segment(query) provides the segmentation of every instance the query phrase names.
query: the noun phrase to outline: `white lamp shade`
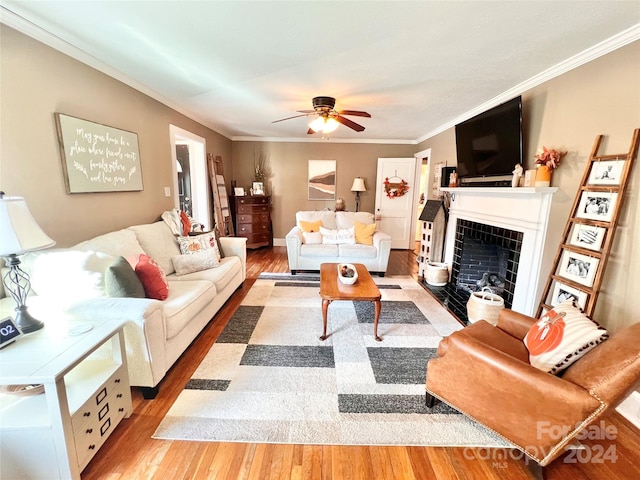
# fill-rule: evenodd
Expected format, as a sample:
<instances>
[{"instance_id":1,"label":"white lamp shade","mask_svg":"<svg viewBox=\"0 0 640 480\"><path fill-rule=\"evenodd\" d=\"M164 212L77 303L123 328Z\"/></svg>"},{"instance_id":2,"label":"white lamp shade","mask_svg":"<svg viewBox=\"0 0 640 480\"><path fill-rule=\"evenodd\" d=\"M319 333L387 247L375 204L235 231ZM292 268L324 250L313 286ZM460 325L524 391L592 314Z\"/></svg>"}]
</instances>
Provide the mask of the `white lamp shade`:
<instances>
[{"instance_id":1,"label":"white lamp shade","mask_svg":"<svg viewBox=\"0 0 640 480\"><path fill-rule=\"evenodd\" d=\"M320 131L324 128L325 124L325 118L321 116L320 116L308 124L309 128L316 132Z\"/></svg>"},{"instance_id":2,"label":"white lamp shade","mask_svg":"<svg viewBox=\"0 0 640 480\"><path fill-rule=\"evenodd\" d=\"M364 179L360 177L356 177L353 182L353 184L351 188L351 191L358 192L366 191L365 182L364 184Z\"/></svg>"},{"instance_id":3,"label":"white lamp shade","mask_svg":"<svg viewBox=\"0 0 640 480\"><path fill-rule=\"evenodd\" d=\"M55 241L46 235L38 225L31 214L26 203L22 197L14 197L0 196L0 256L7 256L13 254L21 254L27 252L46 248L55 245Z\"/></svg>"},{"instance_id":4,"label":"white lamp shade","mask_svg":"<svg viewBox=\"0 0 640 480\"><path fill-rule=\"evenodd\" d=\"M334 131L338 128L339 124L334 118L331 117L326 120L323 130L323 133L330 133Z\"/></svg>"}]
</instances>

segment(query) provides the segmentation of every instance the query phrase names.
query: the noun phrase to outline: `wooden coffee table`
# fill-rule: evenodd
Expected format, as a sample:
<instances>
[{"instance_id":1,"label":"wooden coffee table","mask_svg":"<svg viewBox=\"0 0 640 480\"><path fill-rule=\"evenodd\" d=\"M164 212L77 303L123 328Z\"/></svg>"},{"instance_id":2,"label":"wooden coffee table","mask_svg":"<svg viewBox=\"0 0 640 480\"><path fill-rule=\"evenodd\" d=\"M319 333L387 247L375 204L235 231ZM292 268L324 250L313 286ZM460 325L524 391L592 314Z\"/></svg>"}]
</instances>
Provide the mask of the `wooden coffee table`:
<instances>
[{"instance_id":1,"label":"wooden coffee table","mask_svg":"<svg viewBox=\"0 0 640 480\"><path fill-rule=\"evenodd\" d=\"M379 319L381 308L381 294L365 266L361 264L353 264L356 268L358 276L356 282L352 285L343 284L338 278L337 263L322 263L320 270L320 295L322 299L323 327L323 334L319 339L324 341L327 337L327 317L328 307L331 302L335 300L362 301L372 301L375 307L374 326L374 336L377 341L382 341L377 332Z\"/></svg>"}]
</instances>

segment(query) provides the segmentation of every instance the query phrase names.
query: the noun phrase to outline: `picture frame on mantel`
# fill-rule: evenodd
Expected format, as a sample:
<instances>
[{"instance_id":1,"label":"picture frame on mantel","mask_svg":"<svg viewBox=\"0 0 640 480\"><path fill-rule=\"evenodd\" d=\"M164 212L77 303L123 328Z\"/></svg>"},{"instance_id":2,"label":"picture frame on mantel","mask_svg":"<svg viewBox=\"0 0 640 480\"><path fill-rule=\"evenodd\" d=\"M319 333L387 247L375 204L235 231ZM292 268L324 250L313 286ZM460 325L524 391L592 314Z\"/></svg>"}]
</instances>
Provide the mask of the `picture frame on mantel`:
<instances>
[{"instance_id":1,"label":"picture frame on mantel","mask_svg":"<svg viewBox=\"0 0 640 480\"><path fill-rule=\"evenodd\" d=\"M68 194L87 193L143 191L143 186L138 137L136 133L123 130L60 113L54 113L66 189Z\"/></svg>"}]
</instances>

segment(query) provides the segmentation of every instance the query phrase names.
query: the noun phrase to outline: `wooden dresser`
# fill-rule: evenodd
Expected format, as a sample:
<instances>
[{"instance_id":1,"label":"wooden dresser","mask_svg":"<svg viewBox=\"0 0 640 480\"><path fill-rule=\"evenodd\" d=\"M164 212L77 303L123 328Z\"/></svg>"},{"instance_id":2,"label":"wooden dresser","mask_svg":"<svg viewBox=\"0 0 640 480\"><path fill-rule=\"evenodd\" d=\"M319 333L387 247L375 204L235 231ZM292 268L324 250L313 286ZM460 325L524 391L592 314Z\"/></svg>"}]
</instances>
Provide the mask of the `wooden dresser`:
<instances>
[{"instance_id":1,"label":"wooden dresser","mask_svg":"<svg viewBox=\"0 0 640 480\"><path fill-rule=\"evenodd\" d=\"M235 233L237 237L247 237L247 248L256 248L264 246L271 246L272 239L270 209L270 196L232 196L230 198L234 221Z\"/></svg>"}]
</instances>

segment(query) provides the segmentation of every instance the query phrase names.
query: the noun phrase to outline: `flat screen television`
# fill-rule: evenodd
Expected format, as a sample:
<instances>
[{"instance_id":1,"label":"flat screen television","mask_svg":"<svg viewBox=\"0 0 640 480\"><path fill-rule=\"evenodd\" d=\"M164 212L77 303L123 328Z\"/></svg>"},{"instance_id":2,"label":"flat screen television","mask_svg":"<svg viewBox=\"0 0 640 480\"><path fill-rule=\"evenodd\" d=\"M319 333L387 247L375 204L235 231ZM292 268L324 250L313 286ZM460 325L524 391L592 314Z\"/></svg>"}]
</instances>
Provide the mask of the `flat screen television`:
<instances>
[{"instance_id":1,"label":"flat screen television","mask_svg":"<svg viewBox=\"0 0 640 480\"><path fill-rule=\"evenodd\" d=\"M516 164L523 164L522 117L522 103L520 96L480 114L455 126L457 161L457 172L460 186L509 186L512 178L512 173Z\"/></svg>"}]
</instances>

